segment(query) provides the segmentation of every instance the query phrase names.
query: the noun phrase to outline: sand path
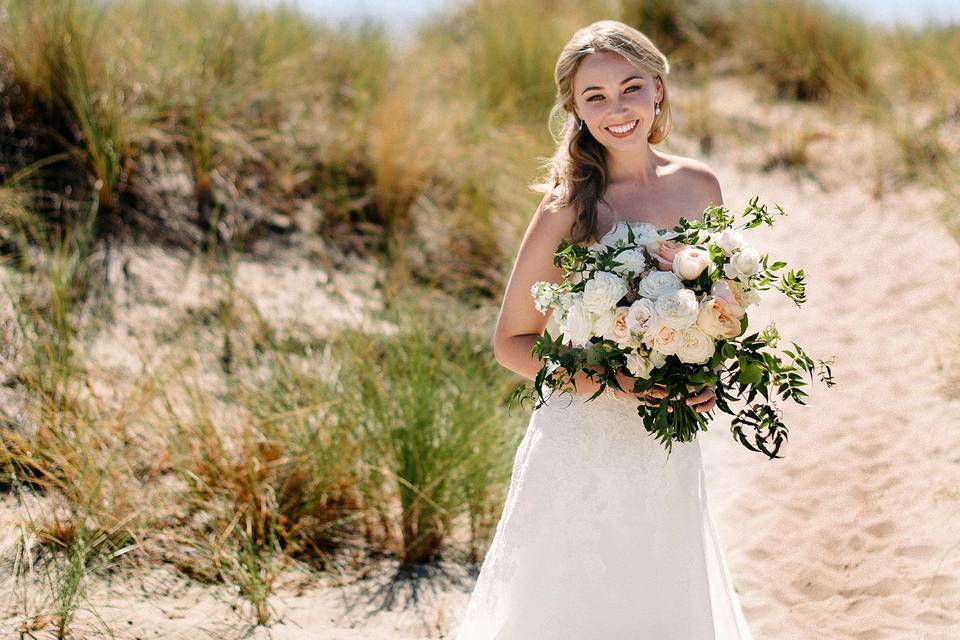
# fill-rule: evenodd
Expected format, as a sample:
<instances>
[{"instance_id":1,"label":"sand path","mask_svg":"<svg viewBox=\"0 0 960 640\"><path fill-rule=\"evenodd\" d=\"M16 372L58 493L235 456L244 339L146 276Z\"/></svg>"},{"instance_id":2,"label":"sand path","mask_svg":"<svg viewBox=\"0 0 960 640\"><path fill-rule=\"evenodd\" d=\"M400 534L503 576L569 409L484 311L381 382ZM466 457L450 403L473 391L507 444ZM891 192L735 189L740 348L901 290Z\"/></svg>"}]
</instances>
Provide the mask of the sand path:
<instances>
[{"instance_id":1,"label":"sand path","mask_svg":"<svg viewBox=\"0 0 960 640\"><path fill-rule=\"evenodd\" d=\"M855 186L823 192L810 185L784 190L783 175L743 175L734 168L718 168L728 204L745 202L755 193L771 206L776 197L790 215L760 233L770 254L804 268L809 284L802 311L779 293L768 297L770 313L783 335L800 343L815 357L836 356L834 389L814 384L806 408L789 402L783 407L790 434L783 460L765 461L749 451L731 450L728 415L703 440L705 463L718 526L746 615L756 639L947 639L960 637L960 431L957 354L960 336L955 320L960 309L955 292L960 291L960 250L940 225L922 212L934 194L908 190L875 202ZM753 192L738 191L738 184L749 185Z\"/></svg>"}]
</instances>

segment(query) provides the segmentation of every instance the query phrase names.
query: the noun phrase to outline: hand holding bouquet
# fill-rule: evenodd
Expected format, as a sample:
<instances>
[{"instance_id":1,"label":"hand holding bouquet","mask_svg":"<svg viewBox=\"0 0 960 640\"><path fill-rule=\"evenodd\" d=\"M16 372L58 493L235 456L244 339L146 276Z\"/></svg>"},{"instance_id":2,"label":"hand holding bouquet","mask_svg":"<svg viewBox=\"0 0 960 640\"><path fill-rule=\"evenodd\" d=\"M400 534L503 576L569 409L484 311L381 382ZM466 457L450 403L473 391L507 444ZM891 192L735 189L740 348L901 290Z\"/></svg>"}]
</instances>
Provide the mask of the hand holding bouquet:
<instances>
[{"instance_id":1,"label":"hand holding bouquet","mask_svg":"<svg viewBox=\"0 0 960 640\"><path fill-rule=\"evenodd\" d=\"M700 222L682 218L671 232L646 223L619 223L598 242L588 246L560 243L554 261L565 273L561 283L536 282L530 292L542 314L551 309L559 324L560 336L545 331L533 346L533 355L545 362L534 381L540 407L545 401L542 388L569 390L578 371L601 386L589 400L612 388L636 396L644 427L670 450L673 441L691 441L700 429L706 430L709 412L701 413L685 401L696 394L705 399L704 389L714 389L716 406L735 417L730 429L745 447L774 459L788 434L773 396L803 404L803 372L812 380L815 369L829 388L834 384L828 361L815 363L795 342L790 350L774 351L781 337L773 324L760 333L744 336L748 323L747 310L761 302L758 291L775 288L799 305L806 300L803 269L776 276L787 264L772 262L749 243L742 232L773 221L773 215L754 198L742 213L747 220L736 227L734 216L723 206L707 207ZM728 402L743 399L748 405L735 414ZM516 399L529 396L522 386L514 394ZM633 380L632 388L625 389L620 380ZM754 402L759 393L767 402Z\"/></svg>"}]
</instances>

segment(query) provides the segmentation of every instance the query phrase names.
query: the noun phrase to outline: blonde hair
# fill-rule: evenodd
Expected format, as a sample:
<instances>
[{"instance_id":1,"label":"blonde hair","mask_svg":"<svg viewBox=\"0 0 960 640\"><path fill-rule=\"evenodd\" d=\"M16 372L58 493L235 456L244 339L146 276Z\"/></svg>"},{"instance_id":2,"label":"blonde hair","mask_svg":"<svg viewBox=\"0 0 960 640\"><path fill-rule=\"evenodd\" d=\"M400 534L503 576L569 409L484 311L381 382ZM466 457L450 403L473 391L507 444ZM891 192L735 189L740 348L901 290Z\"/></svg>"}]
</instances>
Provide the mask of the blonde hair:
<instances>
[{"instance_id":1,"label":"blonde hair","mask_svg":"<svg viewBox=\"0 0 960 640\"><path fill-rule=\"evenodd\" d=\"M549 117L550 130L557 147L547 164L548 176L544 182L531 185L534 190L546 193L558 188L559 196L549 204L552 209L572 205L577 215L571 230L571 238L575 243L598 239L598 206L606 189L607 171L604 147L585 129L578 128L579 121L574 110L575 105L573 84L574 76L583 58L592 53L607 51L617 53L645 71L660 79L663 84L663 96L660 103L661 112L654 119L648 139L649 144L658 144L667 138L672 126L671 113L667 87L663 77L669 73L669 64L666 58L647 36L636 29L618 21L606 20L594 23L575 32L562 50L557 61L554 75L557 92Z\"/></svg>"}]
</instances>

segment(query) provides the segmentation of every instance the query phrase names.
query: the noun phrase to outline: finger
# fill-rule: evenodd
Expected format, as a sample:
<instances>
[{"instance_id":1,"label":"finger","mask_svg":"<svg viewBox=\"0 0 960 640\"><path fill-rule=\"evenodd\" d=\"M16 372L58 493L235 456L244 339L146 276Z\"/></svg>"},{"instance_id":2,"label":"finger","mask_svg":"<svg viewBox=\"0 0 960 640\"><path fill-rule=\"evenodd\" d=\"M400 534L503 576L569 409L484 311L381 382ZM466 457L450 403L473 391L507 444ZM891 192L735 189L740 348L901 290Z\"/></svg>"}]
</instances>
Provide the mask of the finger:
<instances>
[{"instance_id":1,"label":"finger","mask_svg":"<svg viewBox=\"0 0 960 640\"><path fill-rule=\"evenodd\" d=\"M694 407L697 411L709 411L714 408L717 404L716 398L711 398L705 402L702 402Z\"/></svg>"},{"instance_id":2,"label":"finger","mask_svg":"<svg viewBox=\"0 0 960 640\"><path fill-rule=\"evenodd\" d=\"M703 413L703 412L707 412L713 409L716 405L716 399L712 398L706 402L701 404L696 407L696 411Z\"/></svg>"}]
</instances>

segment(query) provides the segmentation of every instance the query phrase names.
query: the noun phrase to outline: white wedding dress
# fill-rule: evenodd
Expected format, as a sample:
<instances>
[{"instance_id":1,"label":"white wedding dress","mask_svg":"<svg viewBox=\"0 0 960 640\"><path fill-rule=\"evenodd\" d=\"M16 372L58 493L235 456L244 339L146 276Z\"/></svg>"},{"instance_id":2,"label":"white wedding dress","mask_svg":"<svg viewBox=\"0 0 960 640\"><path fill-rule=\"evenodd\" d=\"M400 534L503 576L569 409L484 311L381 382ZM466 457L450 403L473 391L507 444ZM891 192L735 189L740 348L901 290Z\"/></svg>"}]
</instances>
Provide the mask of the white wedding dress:
<instances>
[{"instance_id":1,"label":"white wedding dress","mask_svg":"<svg viewBox=\"0 0 960 640\"><path fill-rule=\"evenodd\" d=\"M588 394L554 394L543 407L535 410L515 456L511 481L502 514L468 604L457 626L455 640L751 640L708 505L699 440L673 444L672 454L644 429L635 401L604 395L587 403Z\"/></svg>"}]
</instances>

